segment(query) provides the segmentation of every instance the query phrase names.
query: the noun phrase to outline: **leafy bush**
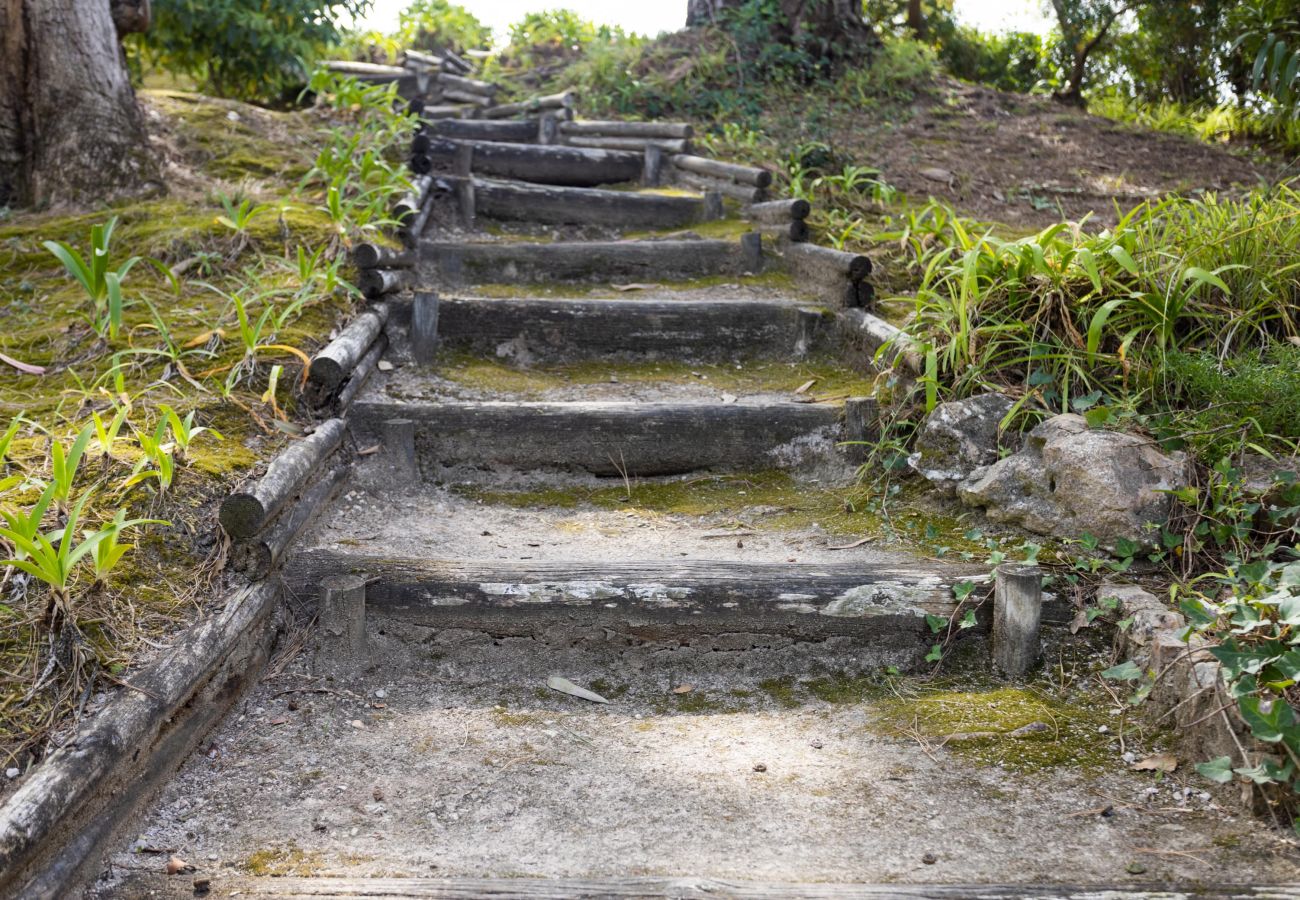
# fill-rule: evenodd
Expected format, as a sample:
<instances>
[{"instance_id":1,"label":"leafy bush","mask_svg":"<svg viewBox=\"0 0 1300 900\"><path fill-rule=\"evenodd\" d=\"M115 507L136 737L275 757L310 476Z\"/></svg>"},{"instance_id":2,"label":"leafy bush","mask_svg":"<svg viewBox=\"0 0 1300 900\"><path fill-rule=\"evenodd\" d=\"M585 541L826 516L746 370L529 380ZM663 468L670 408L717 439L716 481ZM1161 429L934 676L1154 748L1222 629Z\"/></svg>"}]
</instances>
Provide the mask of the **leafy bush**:
<instances>
[{"instance_id":1,"label":"leafy bush","mask_svg":"<svg viewBox=\"0 0 1300 900\"><path fill-rule=\"evenodd\" d=\"M427 50L449 49L458 54L470 49L480 49L491 45L492 31L464 7L444 0L414 0L400 13L398 33L394 36L403 47Z\"/></svg>"},{"instance_id":2,"label":"leafy bush","mask_svg":"<svg viewBox=\"0 0 1300 900\"><path fill-rule=\"evenodd\" d=\"M962 26L954 28L938 46L938 57L946 69L956 77L1004 90L1028 93L1051 77L1049 61L1052 51L1052 42L1040 35L1029 32L1015 32L1003 34L991 34Z\"/></svg>"},{"instance_id":3,"label":"leafy bush","mask_svg":"<svg viewBox=\"0 0 1300 900\"><path fill-rule=\"evenodd\" d=\"M342 15L359 15L369 7L371 0L280 0L270 3L259 0L153 0L153 23L146 33L131 37L134 47L150 64L175 73L188 74L202 83L206 91L220 96L267 102L286 99L286 93L306 83L311 61L342 37L338 23Z\"/></svg>"},{"instance_id":4,"label":"leafy bush","mask_svg":"<svg viewBox=\"0 0 1300 900\"><path fill-rule=\"evenodd\" d=\"M1196 436L1193 441L1206 458L1217 459L1241 443L1243 434L1250 442L1267 445L1276 439L1300 441L1300 347L1287 344L1274 344L1263 350L1255 349L1223 361L1213 354L1204 352L1172 353L1167 357L1164 375L1169 403L1191 411L1188 431Z\"/></svg>"}]
</instances>

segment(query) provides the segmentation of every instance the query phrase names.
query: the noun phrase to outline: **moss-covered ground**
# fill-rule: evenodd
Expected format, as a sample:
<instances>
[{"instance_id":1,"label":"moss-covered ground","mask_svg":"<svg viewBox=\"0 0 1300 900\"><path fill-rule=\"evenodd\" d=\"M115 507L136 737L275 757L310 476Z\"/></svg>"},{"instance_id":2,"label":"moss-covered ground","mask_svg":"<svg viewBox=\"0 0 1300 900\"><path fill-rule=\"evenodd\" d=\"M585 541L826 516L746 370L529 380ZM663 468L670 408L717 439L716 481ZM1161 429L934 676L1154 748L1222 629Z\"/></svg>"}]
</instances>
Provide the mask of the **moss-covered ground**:
<instances>
[{"instance_id":1,"label":"moss-covered ground","mask_svg":"<svg viewBox=\"0 0 1300 900\"><path fill-rule=\"evenodd\" d=\"M171 161L168 193L86 211L11 211L0 214L0 352L15 362L0 362L0 433L21 416L20 428L0 457L0 507L24 515L52 475L52 441L66 446L98 414L106 426L124 409L120 431L107 448L93 440L73 484L72 500L87 496L77 530L92 534L123 509L128 516L165 520L123 533L119 539L134 546L101 581L82 566L68 585L72 629L59 625L51 642L47 587L10 568L0 584L0 764L23 767L40 755L41 740L86 696L116 685L139 654L164 643L204 606L224 554L224 540L215 527L214 503L257 463L285 442L293 431L296 385L305 359L352 308L341 267L331 261L345 249L344 234L322 207L318 187L301 184L332 123L316 110L282 113L175 91L142 91L141 98L155 113L155 135ZM141 257L122 279L122 325L115 336L102 327L89 294L44 245L63 241L89 258L91 229L117 218L109 249L109 270ZM170 487L153 477L131 484L139 465L150 471L138 433L151 437L165 405L208 429L186 450L168 433L163 441L175 455L176 473ZM245 222L230 222L222 198L253 211ZM0 539L0 559L14 558L13 541ZM50 511L43 528L58 528L63 518ZM267 393L274 368L281 367L275 396ZM249 350L240 320L241 303L247 316Z\"/></svg>"}]
</instances>

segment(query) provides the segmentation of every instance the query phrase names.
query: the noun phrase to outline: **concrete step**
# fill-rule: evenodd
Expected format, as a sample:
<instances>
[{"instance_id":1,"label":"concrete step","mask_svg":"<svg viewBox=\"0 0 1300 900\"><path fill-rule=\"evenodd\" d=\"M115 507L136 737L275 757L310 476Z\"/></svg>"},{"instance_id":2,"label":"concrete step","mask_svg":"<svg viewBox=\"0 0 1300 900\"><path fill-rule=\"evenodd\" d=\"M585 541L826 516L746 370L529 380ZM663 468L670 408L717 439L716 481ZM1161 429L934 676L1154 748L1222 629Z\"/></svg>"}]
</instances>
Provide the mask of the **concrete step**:
<instances>
[{"instance_id":1,"label":"concrete step","mask_svg":"<svg viewBox=\"0 0 1300 900\"><path fill-rule=\"evenodd\" d=\"M712 360L762 356L800 358L815 349L819 337L829 333L828 313L779 300L670 300L637 297L625 299L469 298L449 297L439 301L438 338L444 346L494 354L504 345L513 345L511 354L537 360L636 357ZM395 317L395 324L403 325L409 314Z\"/></svg>"},{"instance_id":2,"label":"concrete step","mask_svg":"<svg viewBox=\"0 0 1300 900\"><path fill-rule=\"evenodd\" d=\"M469 283L515 284L554 281L582 282L645 281L699 278L718 275L737 276L762 270L762 252L758 233L751 232L734 241L713 239L681 240L578 241L535 242L513 241L485 242L450 242L424 241L421 245L420 276L425 283L457 286Z\"/></svg>"},{"instance_id":3,"label":"concrete step","mask_svg":"<svg viewBox=\"0 0 1300 900\"><path fill-rule=\"evenodd\" d=\"M952 586L968 578L959 571L931 565L742 563L728 560L656 559L618 562L532 561L520 562L400 557L321 547L299 552L285 571L286 584L299 596L314 596L321 579L335 574L362 574L367 580L367 611L431 628L480 630L500 636L535 636L556 625L579 630L610 628L636 641L660 641L701 634L776 635L806 641L845 636L878 649L872 661L901 666L917 665L934 639L925 615L951 615L955 607Z\"/></svg>"},{"instance_id":4,"label":"concrete step","mask_svg":"<svg viewBox=\"0 0 1300 900\"><path fill-rule=\"evenodd\" d=\"M595 188L548 186L512 180L473 178L471 182L474 192L476 214L482 217L502 221L611 227L620 229L644 231L679 228L722 217L721 203L711 207L703 197L646 193Z\"/></svg>"},{"instance_id":5,"label":"concrete step","mask_svg":"<svg viewBox=\"0 0 1300 900\"><path fill-rule=\"evenodd\" d=\"M518 402L505 401L414 403L362 399L352 407L352 426L364 445L381 439L387 451L416 461L428 472L442 466L468 465L522 470L555 469L584 471L599 476L628 477L668 475L705 470L731 471L796 468L835 457L843 408L835 405L741 400L734 403Z\"/></svg>"}]
</instances>

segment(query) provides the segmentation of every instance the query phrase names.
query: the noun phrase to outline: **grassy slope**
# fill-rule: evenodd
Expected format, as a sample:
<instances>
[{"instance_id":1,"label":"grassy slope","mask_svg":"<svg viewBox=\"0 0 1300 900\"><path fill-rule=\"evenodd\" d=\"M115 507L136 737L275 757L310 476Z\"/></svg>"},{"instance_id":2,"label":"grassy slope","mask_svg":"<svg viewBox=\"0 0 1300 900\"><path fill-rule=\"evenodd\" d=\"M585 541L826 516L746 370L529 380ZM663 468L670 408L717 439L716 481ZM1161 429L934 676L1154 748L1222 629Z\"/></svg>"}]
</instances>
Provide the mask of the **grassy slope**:
<instances>
[{"instance_id":1,"label":"grassy slope","mask_svg":"<svg viewBox=\"0 0 1300 900\"><path fill-rule=\"evenodd\" d=\"M109 420L115 404L130 403L129 423L108 457L92 444L78 478L76 492L95 490L81 527L96 527L118 508L171 522L125 535L138 546L101 587L77 580L73 602L86 645L54 650L64 670L33 691L51 655L42 619L47 592L35 586L23 592L13 572L0 601L0 763L25 765L47 730L61 723L91 677L96 691L111 687L131 665L211 603L226 548L214 516L215 503L235 482L287 440L276 411L262 399L271 365L286 365L278 402L293 408L289 383L301 368L297 355L268 349L226 397L222 396L226 375L243 357L232 303L206 284L247 299L255 316L269 305L282 310L299 290L308 297L272 339L310 353L352 304L345 294L304 285L296 266L296 247L339 247L338 233L310 197L293 190L313 159L326 123L316 112L278 113L176 91L147 91L141 97L149 110L157 149L168 162L170 193L94 211L13 212L0 220L0 351L48 370L40 377L6 369L0 380L0 419L23 415L31 423L20 431L3 466L8 474L36 480L50 477L49 440L68 442L96 411ZM63 240L86 253L90 228L111 216L120 219L111 254L114 267L130 255L150 256L183 275L176 290L154 269L140 263L124 281L127 308L118 340L105 342L88 324L86 295L41 243ZM170 491L160 493L153 483L123 487L141 453L130 428L151 432L162 402L223 434L198 436ZM220 223L217 194L245 195L269 206L241 234ZM21 485L0 496L2 505L22 509L40 490ZM152 303L179 354L172 360L154 353L167 343L144 300Z\"/></svg>"}]
</instances>

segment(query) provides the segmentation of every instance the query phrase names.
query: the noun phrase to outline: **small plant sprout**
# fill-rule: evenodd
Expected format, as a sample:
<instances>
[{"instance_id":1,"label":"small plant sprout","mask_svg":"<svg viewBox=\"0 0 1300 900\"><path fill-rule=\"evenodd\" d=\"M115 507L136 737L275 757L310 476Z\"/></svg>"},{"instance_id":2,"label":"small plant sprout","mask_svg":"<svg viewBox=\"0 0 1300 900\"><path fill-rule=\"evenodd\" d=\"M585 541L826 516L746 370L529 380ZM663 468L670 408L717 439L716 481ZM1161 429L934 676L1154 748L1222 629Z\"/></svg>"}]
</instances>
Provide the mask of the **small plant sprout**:
<instances>
[{"instance_id":1,"label":"small plant sprout","mask_svg":"<svg viewBox=\"0 0 1300 900\"><path fill-rule=\"evenodd\" d=\"M12 528L0 528L0 534L16 548L15 556L2 562L7 565L12 566L47 584L53 593L44 618L51 627L61 618L70 618L71 607L70 588L77 563L96 548L99 543L108 537L108 532L101 530L86 536L81 542L74 545L77 524L90 495L88 490L69 511L66 524L61 530L45 534L28 535Z\"/></svg>"},{"instance_id":2,"label":"small plant sprout","mask_svg":"<svg viewBox=\"0 0 1300 900\"><path fill-rule=\"evenodd\" d=\"M101 453L102 459L106 461L111 458L121 430L126 423L130 412L130 404L121 405L114 402L115 413L107 425L97 411L92 412L96 441Z\"/></svg>"},{"instance_id":3,"label":"small plant sprout","mask_svg":"<svg viewBox=\"0 0 1300 900\"><path fill-rule=\"evenodd\" d=\"M170 429L175 456L183 461L187 456L189 447L193 440L202 434L208 433L218 440L224 440L223 436L215 430L205 426L197 426L193 425L195 413L192 409L183 419L169 406L164 404L159 407L164 423Z\"/></svg>"},{"instance_id":4,"label":"small plant sprout","mask_svg":"<svg viewBox=\"0 0 1300 900\"><path fill-rule=\"evenodd\" d=\"M22 416L16 416L5 431L3 435L0 435L0 467L4 464L7 459L9 449L13 441L21 427L26 421Z\"/></svg>"},{"instance_id":5,"label":"small plant sprout","mask_svg":"<svg viewBox=\"0 0 1300 900\"><path fill-rule=\"evenodd\" d=\"M166 441L168 421L164 418L159 421L153 434L140 430L135 430L135 436L143 454L124 486L128 488L152 478L157 480L159 494L165 493L173 484L175 472L175 462L173 456L173 445Z\"/></svg>"},{"instance_id":6,"label":"small plant sprout","mask_svg":"<svg viewBox=\"0 0 1300 900\"><path fill-rule=\"evenodd\" d=\"M98 334L110 340L116 340L121 327L124 304L122 293L122 283L131 269L141 260L141 256L131 257L115 269L110 268L109 255L112 235L118 219L112 216L105 224L92 226L91 235L91 252L89 262L74 248L63 242L45 241L43 246L60 261L68 272L84 289L91 304L91 322Z\"/></svg>"},{"instance_id":7,"label":"small plant sprout","mask_svg":"<svg viewBox=\"0 0 1300 900\"><path fill-rule=\"evenodd\" d=\"M170 525L166 521L154 519L126 519L126 509L119 509L111 522L104 526L100 531L103 536L95 546L91 561L96 587L102 587L106 582L108 577L128 551L134 548L135 544L121 543L118 539L126 529L151 524Z\"/></svg>"},{"instance_id":8,"label":"small plant sprout","mask_svg":"<svg viewBox=\"0 0 1300 900\"><path fill-rule=\"evenodd\" d=\"M273 366L268 381L268 386L261 398L262 402L270 405L273 413L278 419L285 419L286 417L278 405L276 398L276 394L278 389L278 382L283 370L283 366L278 364Z\"/></svg>"},{"instance_id":9,"label":"small plant sprout","mask_svg":"<svg viewBox=\"0 0 1300 900\"><path fill-rule=\"evenodd\" d=\"M51 444L51 483L55 490L54 498L61 507L65 506L71 495L72 489L80 463L89 444L96 434L96 424L92 422L85 426L74 440L70 448L65 449L61 442L54 440Z\"/></svg>"},{"instance_id":10,"label":"small plant sprout","mask_svg":"<svg viewBox=\"0 0 1300 900\"><path fill-rule=\"evenodd\" d=\"M15 557L20 560L26 558L26 552L22 549L23 545L14 538L15 535L29 543L35 541L40 532L43 518L54 498L55 485L51 483L45 486L36 503L24 512L17 511L0 505L0 518L4 519L6 528L0 530L15 546Z\"/></svg>"},{"instance_id":11,"label":"small plant sprout","mask_svg":"<svg viewBox=\"0 0 1300 900\"><path fill-rule=\"evenodd\" d=\"M237 201L223 193L218 193L217 198L225 213L217 216L215 221L234 232L238 237L238 249L242 250L247 245L249 238L249 228L254 218L266 210L268 206L255 204L252 199L244 197Z\"/></svg>"}]
</instances>

